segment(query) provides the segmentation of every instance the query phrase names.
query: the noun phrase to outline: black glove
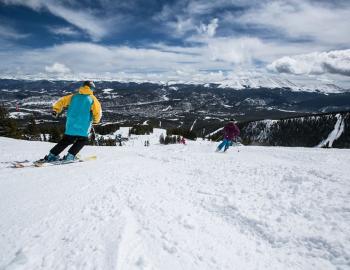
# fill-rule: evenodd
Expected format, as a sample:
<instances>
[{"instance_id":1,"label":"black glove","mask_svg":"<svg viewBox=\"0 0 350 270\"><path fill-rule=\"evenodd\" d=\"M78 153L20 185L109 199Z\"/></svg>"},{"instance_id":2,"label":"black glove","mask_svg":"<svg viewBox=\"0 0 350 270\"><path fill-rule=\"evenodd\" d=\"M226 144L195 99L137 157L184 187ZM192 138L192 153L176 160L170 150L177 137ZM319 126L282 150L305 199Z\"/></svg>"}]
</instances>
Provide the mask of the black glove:
<instances>
[{"instance_id":1,"label":"black glove","mask_svg":"<svg viewBox=\"0 0 350 270\"><path fill-rule=\"evenodd\" d=\"M57 118L58 117L58 113L56 111L52 111L52 113L51 114L53 118Z\"/></svg>"}]
</instances>

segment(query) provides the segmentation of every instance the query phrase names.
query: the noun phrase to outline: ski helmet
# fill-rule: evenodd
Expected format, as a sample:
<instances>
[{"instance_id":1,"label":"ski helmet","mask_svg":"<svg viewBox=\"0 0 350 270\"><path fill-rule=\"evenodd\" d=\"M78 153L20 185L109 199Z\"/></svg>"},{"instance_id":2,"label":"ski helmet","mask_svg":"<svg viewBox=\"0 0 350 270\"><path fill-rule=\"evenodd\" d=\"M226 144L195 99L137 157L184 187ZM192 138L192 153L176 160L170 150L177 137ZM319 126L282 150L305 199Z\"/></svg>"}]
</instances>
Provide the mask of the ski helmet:
<instances>
[{"instance_id":1,"label":"ski helmet","mask_svg":"<svg viewBox=\"0 0 350 270\"><path fill-rule=\"evenodd\" d=\"M230 118L229 123L233 123L236 124L237 122L238 121L234 118Z\"/></svg>"},{"instance_id":2,"label":"ski helmet","mask_svg":"<svg viewBox=\"0 0 350 270\"><path fill-rule=\"evenodd\" d=\"M95 88L95 85L93 81L84 81L83 86L89 86L91 90L95 90L96 86Z\"/></svg>"}]
</instances>

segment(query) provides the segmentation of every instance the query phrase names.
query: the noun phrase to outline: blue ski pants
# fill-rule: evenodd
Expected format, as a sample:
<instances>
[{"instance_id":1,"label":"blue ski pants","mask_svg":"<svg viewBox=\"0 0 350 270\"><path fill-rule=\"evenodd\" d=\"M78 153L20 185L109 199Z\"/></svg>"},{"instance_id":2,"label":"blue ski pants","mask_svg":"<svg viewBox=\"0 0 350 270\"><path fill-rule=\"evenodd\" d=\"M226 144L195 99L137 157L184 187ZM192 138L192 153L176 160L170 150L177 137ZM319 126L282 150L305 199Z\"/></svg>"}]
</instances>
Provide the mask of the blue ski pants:
<instances>
[{"instance_id":1,"label":"blue ski pants","mask_svg":"<svg viewBox=\"0 0 350 270\"><path fill-rule=\"evenodd\" d=\"M217 151L221 151L221 150L224 146L224 151L226 151L229 147L231 144L231 140L225 139L219 144L219 145L217 149L219 150Z\"/></svg>"}]
</instances>

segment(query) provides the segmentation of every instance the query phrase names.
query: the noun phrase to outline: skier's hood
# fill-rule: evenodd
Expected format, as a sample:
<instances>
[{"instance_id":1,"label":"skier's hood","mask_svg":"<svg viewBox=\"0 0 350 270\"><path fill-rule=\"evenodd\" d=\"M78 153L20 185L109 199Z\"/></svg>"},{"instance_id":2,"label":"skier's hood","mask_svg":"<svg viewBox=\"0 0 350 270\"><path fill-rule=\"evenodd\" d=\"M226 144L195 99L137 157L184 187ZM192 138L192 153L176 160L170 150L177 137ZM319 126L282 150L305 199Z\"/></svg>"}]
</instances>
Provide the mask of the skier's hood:
<instances>
[{"instance_id":1,"label":"skier's hood","mask_svg":"<svg viewBox=\"0 0 350 270\"><path fill-rule=\"evenodd\" d=\"M79 94L89 95L93 95L93 92L89 86L82 86L84 87L80 87L79 90Z\"/></svg>"}]
</instances>

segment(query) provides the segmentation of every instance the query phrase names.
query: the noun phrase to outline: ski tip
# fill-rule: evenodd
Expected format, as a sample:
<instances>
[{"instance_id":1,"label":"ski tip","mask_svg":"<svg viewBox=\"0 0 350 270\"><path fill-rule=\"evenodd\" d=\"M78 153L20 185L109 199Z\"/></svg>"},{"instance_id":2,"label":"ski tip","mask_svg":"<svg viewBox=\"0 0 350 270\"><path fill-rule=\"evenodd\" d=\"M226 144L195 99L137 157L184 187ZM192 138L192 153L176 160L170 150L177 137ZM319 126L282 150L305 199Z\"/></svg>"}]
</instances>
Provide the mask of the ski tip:
<instances>
[{"instance_id":1,"label":"ski tip","mask_svg":"<svg viewBox=\"0 0 350 270\"><path fill-rule=\"evenodd\" d=\"M34 167L40 167L44 166L45 162L36 162L38 163L33 163Z\"/></svg>"},{"instance_id":2,"label":"ski tip","mask_svg":"<svg viewBox=\"0 0 350 270\"><path fill-rule=\"evenodd\" d=\"M97 156L96 155L90 156L80 159L84 161L89 160L96 160L97 158Z\"/></svg>"},{"instance_id":3,"label":"ski tip","mask_svg":"<svg viewBox=\"0 0 350 270\"><path fill-rule=\"evenodd\" d=\"M15 163L14 165L13 163L13 168L21 168L26 167L22 164L20 163Z\"/></svg>"}]
</instances>

